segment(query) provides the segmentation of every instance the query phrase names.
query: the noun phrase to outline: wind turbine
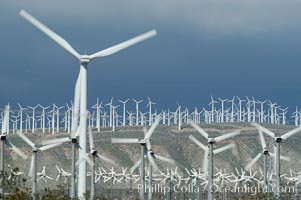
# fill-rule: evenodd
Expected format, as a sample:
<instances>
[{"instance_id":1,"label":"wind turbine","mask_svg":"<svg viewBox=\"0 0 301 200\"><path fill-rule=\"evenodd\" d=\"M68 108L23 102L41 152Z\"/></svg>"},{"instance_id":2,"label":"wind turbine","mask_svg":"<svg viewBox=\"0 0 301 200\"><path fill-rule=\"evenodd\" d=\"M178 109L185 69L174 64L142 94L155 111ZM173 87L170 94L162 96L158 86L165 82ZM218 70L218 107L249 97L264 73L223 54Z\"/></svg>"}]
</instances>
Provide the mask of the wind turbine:
<instances>
[{"instance_id":1,"label":"wind turbine","mask_svg":"<svg viewBox=\"0 0 301 200\"><path fill-rule=\"evenodd\" d=\"M32 109L32 128L31 126L32 130L32 133L36 132L35 131L35 109L39 106L37 105L33 107L29 106L27 107L31 109Z\"/></svg>"},{"instance_id":2,"label":"wind turbine","mask_svg":"<svg viewBox=\"0 0 301 200\"><path fill-rule=\"evenodd\" d=\"M160 121L160 116L157 116L153 125L148 130L144 129L145 136L142 140L135 138L112 138L111 141L114 144L140 144L141 146L141 156L139 160L135 164L132 168L131 171L132 173L140 164L141 177L140 179L142 188L140 191L140 198L144 199L145 173L144 164L144 160L145 154L147 157L151 167L153 167L154 171L158 170L158 167L154 160L154 158L167 162L173 163L174 161L168 158L163 157L156 154L151 150L150 138Z\"/></svg>"},{"instance_id":3,"label":"wind turbine","mask_svg":"<svg viewBox=\"0 0 301 200\"><path fill-rule=\"evenodd\" d=\"M19 113L20 115L20 123L19 130L22 134L23 130L23 111L26 110L27 110L27 108L23 108L18 102L18 105L20 109Z\"/></svg>"},{"instance_id":4,"label":"wind turbine","mask_svg":"<svg viewBox=\"0 0 301 200\"><path fill-rule=\"evenodd\" d=\"M94 145L94 141L93 136L92 129L90 126L88 132L89 133L89 137L90 153L92 157L92 162L95 163L95 158L97 157L108 163L112 164L116 163L114 161L104 156L99 154L96 150ZM91 189L90 196L91 200L95 199L94 198L95 192L95 165L92 165L91 168Z\"/></svg>"},{"instance_id":5,"label":"wind turbine","mask_svg":"<svg viewBox=\"0 0 301 200\"><path fill-rule=\"evenodd\" d=\"M301 127L296 128L286 133L279 137L278 135L276 138L275 133L274 133L268 129L256 123L251 123L251 125L265 133L271 137L275 140L275 150L276 172L276 188L281 188L280 187L281 176L280 173L280 143L285 140L299 132L301 132ZM280 199L280 191L277 189L274 192L276 199Z\"/></svg>"},{"instance_id":6,"label":"wind turbine","mask_svg":"<svg viewBox=\"0 0 301 200\"><path fill-rule=\"evenodd\" d=\"M26 159L29 157L22 151L14 145L7 139L6 135L3 134L3 132L0 136L0 146L1 150L0 165L0 170L1 176L5 176L4 175L4 145L5 145L13 151L18 155L25 160ZM4 181L1 181L1 185L2 191L1 190L2 196L3 197L4 195L4 189L3 185ZM2 178L4 177L0 177Z\"/></svg>"},{"instance_id":7,"label":"wind turbine","mask_svg":"<svg viewBox=\"0 0 301 200\"><path fill-rule=\"evenodd\" d=\"M45 110L49 108L51 106L44 107L40 105L39 105L42 109L42 133L45 133Z\"/></svg>"},{"instance_id":8,"label":"wind turbine","mask_svg":"<svg viewBox=\"0 0 301 200\"><path fill-rule=\"evenodd\" d=\"M208 160L209 161L208 180L208 188L212 187L213 181L213 154L216 153L214 154L221 152L225 150L233 147L233 144L228 145L215 150L215 152L214 153L213 146L214 144L222 141L229 138L234 137L240 134L240 131L237 131L225 134L214 138L209 136L210 135L199 126L190 121L190 125L195 129L204 137L208 140L208 147L206 147L202 144L195 138L191 135L189 136L189 140L190 139L200 147L205 150L205 156L204 161ZM208 200L213 200L213 191L209 189L208 190ZM205 169L206 169L207 164L204 165Z\"/></svg>"},{"instance_id":9,"label":"wind turbine","mask_svg":"<svg viewBox=\"0 0 301 200\"><path fill-rule=\"evenodd\" d=\"M268 155L275 157L275 154L271 153L268 151L266 143L261 129L258 130L260 140L262 147L262 152L258 153L252 160L252 161L247 164L245 168L247 171L251 169L252 167L261 157L262 155L264 158L264 167L263 174L264 178L263 182L264 184L264 188L265 192L269 192L269 188L267 176L267 166L268 164L267 159ZM280 156L280 159L287 160L285 161L290 161L290 158L284 156Z\"/></svg>"},{"instance_id":10,"label":"wind turbine","mask_svg":"<svg viewBox=\"0 0 301 200\"><path fill-rule=\"evenodd\" d=\"M102 102L99 103L99 99L97 97L97 103L91 107L96 109L96 120L97 120L96 122L96 126L99 133L100 129L100 115L102 106Z\"/></svg>"},{"instance_id":11,"label":"wind turbine","mask_svg":"<svg viewBox=\"0 0 301 200\"><path fill-rule=\"evenodd\" d=\"M128 99L124 101L120 100L118 101L123 104L123 126L125 126L126 118L126 108L125 107L126 103L130 100Z\"/></svg>"},{"instance_id":12,"label":"wind turbine","mask_svg":"<svg viewBox=\"0 0 301 200\"><path fill-rule=\"evenodd\" d=\"M79 142L82 148L82 152L79 153L82 158L86 153L86 147L87 143L86 139L87 123L87 118L86 114L87 108L87 70L88 64L91 60L111 55L131 46L155 36L157 34L155 29L126 41L93 54L89 55L81 55L76 51L73 48L69 43L60 36L51 30L28 13L24 10L20 10L20 15L33 25L52 39L62 47L74 56L80 61L80 70L75 89L75 99L74 104L80 100L80 124L82 127L82 131L80 135ZM81 199L86 192L86 163L84 160L79 166L78 194Z\"/></svg>"},{"instance_id":13,"label":"wind turbine","mask_svg":"<svg viewBox=\"0 0 301 200\"><path fill-rule=\"evenodd\" d=\"M71 134L70 137L58 138L50 140L46 140L42 141L42 144L45 145L49 145L67 143L71 143L71 148L72 146L71 153L72 160L71 163L71 188L70 197L71 199L75 198L75 187L76 173L75 166L80 164L83 160L86 160L90 166L93 166L94 165L93 161L89 158L87 153L83 154L79 159L77 162L75 162L76 158L76 149L78 149L80 153L82 151L82 147L81 146L78 142L78 140L77 138L82 131L81 132L81 128L83 127L79 126L76 132Z\"/></svg>"},{"instance_id":14,"label":"wind turbine","mask_svg":"<svg viewBox=\"0 0 301 200\"><path fill-rule=\"evenodd\" d=\"M17 135L32 148L32 156L29 173L27 174L31 177L32 177L33 182L32 189L32 198L35 199L37 198L37 160L37 156L38 152L42 152L49 149L56 147L62 144L62 143L48 145L40 147L39 147L35 144L22 133L18 132L17 131Z\"/></svg>"},{"instance_id":15,"label":"wind turbine","mask_svg":"<svg viewBox=\"0 0 301 200\"><path fill-rule=\"evenodd\" d=\"M211 116L211 122L213 123L214 122L214 118L215 106L214 108L215 103L219 103L218 102L214 100L212 96L211 97L211 102L208 104L211 105L211 111L212 109L211 113L212 111Z\"/></svg>"},{"instance_id":16,"label":"wind turbine","mask_svg":"<svg viewBox=\"0 0 301 200\"><path fill-rule=\"evenodd\" d=\"M227 100L228 102L228 99L224 99L218 98L221 102L221 123L225 122L224 121L224 104Z\"/></svg>"},{"instance_id":17,"label":"wind turbine","mask_svg":"<svg viewBox=\"0 0 301 200\"><path fill-rule=\"evenodd\" d=\"M150 97L148 97L148 100L149 104L148 102L147 107L149 107L149 126L152 126L152 104L155 105L156 103L151 101Z\"/></svg>"},{"instance_id":18,"label":"wind turbine","mask_svg":"<svg viewBox=\"0 0 301 200\"><path fill-rule=\"evenodd\" d=\"M139 124L139 104L144 101L142 100L138 101L134 99L133 100L136 104L136 126L140 125Z\"/></svg>"}]
</instances>

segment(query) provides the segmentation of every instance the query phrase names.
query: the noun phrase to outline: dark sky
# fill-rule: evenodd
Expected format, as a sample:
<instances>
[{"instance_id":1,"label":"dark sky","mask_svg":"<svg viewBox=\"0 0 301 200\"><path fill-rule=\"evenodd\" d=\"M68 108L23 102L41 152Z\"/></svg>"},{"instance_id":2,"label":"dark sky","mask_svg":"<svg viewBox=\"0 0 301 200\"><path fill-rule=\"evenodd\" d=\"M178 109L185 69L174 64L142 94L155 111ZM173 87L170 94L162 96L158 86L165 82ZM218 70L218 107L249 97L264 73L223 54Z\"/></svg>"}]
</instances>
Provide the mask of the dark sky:
<instances>
[{"instance_id":1,"label":"dark sky","mask_svg":"<svg viewBox=\"0 0 301 200\"><path fill-rule=\"evenodd\" d=\"M220 1L162 0L143 1L139 0L115 1L96 0L88 1L79 1L37 0L27 1L8 0L0 2L0 52L1 58L0 71L0 107L8 102L12 104L19 102L25 105L33 105L39 103L46 105L55 102L59 105L72 100L75 82L79 69L79 63L74 57L18 15L22 7L68 41L78 52L90 54L155 28L158 33L156 37L125 50L117 54L92 61L89 65L88 80L88 104L94 103L97 97L107 102L112 97L146 99L149 95L160 107L175 107L177 101L190 107L195 105L206 106L209 102L210 96L230 98L234 95L241 96L253 96L259 99L269 99L277 102L281 105L290 107L292 111L296 105L300 105L301 93L300 87L301 41L301 1L258 0L236 1L231 0L224 3Z\"/></svg>"}]
</instances>

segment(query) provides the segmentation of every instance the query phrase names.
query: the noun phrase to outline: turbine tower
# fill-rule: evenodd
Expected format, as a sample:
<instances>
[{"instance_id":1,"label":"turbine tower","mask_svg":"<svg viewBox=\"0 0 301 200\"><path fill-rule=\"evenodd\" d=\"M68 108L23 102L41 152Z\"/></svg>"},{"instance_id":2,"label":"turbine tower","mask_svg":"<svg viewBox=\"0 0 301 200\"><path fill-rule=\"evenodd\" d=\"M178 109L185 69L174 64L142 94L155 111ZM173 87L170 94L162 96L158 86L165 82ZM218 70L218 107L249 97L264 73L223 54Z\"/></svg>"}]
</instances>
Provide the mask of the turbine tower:
<instances>
[{"instance_id":1,"label":"turbine tower","mask_svg":"<svg viewBox=\"0 0 301 200\"><path fill-rule=\"evenodd\" d=\"M79 141L81 148L82 146L82 151L79 152L80 158L86 154L87 138L87 101L87 67L89 62L94 59L103 57L111 55L131 46L155 36L157 34L155 29L126 41L93 54L89 55L81 55L65 40L60 36L51 30L28 13L24 10L20 10L20 15L29 22L45 34L70 53L80 61L80 70L75 89L74 107L76 102L80 99L80 124L82 128L82 133L81 131ZM86 192L86 161L80 163L79 168L78 193L78 197L82 198ZM75 96L79 94L81 96ZM77 109L75 106L75 110Z\"/></svg>"}]
</instances>

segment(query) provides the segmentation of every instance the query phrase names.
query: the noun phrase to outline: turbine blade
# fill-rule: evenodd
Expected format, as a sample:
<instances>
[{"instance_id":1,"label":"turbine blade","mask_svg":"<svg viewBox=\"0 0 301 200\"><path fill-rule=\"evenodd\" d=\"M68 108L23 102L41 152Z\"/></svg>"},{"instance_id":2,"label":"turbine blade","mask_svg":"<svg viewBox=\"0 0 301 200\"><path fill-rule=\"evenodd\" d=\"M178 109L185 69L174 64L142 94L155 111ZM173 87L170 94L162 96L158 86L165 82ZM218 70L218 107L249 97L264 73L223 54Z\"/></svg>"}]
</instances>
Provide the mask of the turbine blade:
<instances>
[{"instance_id":1,"label":"turbine blade","mask_svg":"<svg viewBox=\"0 0 301 200\"><path fill-rule=\"evenodd\" d=\"M57 144L52 144L40 147L39 148L40 151L44 151L58 146L62 145L62 143L55 143Z\"/></svg>"},{"instance_id":2,"label":"turbine blade","mask_svg":"<svg viewBox=\"0 0 301 200\"><path fill-rule=\"evenodd\" d=\"M288 157L280 155L280 159L282 160L289 161L292 160Z\"/></svg>"},{"instance_id":3,"label":"turbine blade","mask_svg":"<svg viewBox=\"0 0 301 200\"><path fill-rule=\"evenodd\" d=\"M30 166L28 176L31 177L33 176L34 160L34 156L32 155Z\"/></svg>"},{"instance_id":4,"label":"turbine blade","mask_svg":"<svg viewBox=\"0 0 301 200\"><path fill-rule=\"evenodd\" d=\"M149 162L152 166L154 170L154 171L158 171L159 169L153 157L150 152L147 152L147 155Z\"/></svg>"},{"instance_id":5,"label":"turbine blade","mask_svg":"<svg viewBox=\"0 0 301 200\"><path fill-rule=\"evenodd\" d=\"M91 126L89 126L88 131L89 136L89 140L90 150L94 149L94 141L93 137L92 130Z\"/></svg>"},{"instance_id":6,"label":"turbine blade","mask_svg":"<svg viewBox=\"0 0 301 200\"><path fill-rule=\"evenodd\" d=\"M146 142L147 149L150 150L151 148L151 144L149 140L144 141Z\"/></svg>"},{"instance_id":7,"label":"turbine blade","mask_svg":"<svg viewBox=\"0 0 301 200\"><path fill-rule=\"evenodd\" d=\"M81 157L76 163L77 166L83 161L85 160L90 166L90 167L94 166L94 163L88 155L87 153L83 153L82 155L81 153ZM81 149L80 151L82 151Z\"/></svg>"},{"instance_id":8,"label":"turbine blade","mask_svg":"<svg viewBox=\"0 0 301 200\"><path fill-rule=\"evenodd\" d=\"M235 144L230 144L225 146L224 146L220 148L214 150L213 153L216 154L220 153L224 151L232 148L235 147Z\"/></svg>"},{"instance_id":9,"label":"turbine blade","mask_svg":"<svg viewBox=\"0 0 301 200\"><path fill-rule=\"evenodd\" d=\"M205 151L209 150L208 149L208 147L204 145L198 140L193 136L191 134L189 137L190 140L194 142L194 143L200 147Z\"/></svg>"},{"instance_id":10,"label":"turbine blade","mask_svg":"<svg viewBox=\"0 0 301 200\"><path fill-rule=\"evenodd\" d=\"M285 156L280 155L280 158L281 160L290 161L290 158ZM275 158L275 154L270 152L269 153L270 155Z\"/></svg>"},{"instance_id":11,"label":"turbine blade","mask_svg":"<svg viewBox=\"0 0 301 200\"><path fill-rule=\"evenodd\" d=\"M221 141L229 138L234 137L240 134L240 133L239 129L238 131L233 131L235 132L225 134L217 137L215 139L216 142L220 142Z\"/></svg>"},{"instance_id":12,"label":"turbine blade","mask_svg":"<svg viewBox=\"0 0 301 200\"><path fill-rule=\"evenodd\" d=\"M58 44L66 50L73 55L78 59L80 59L80 55L76 52L70 44L60 36L51 30L35 18L27 12L25 10L21 10L19 14L25 19L41 31L56 42Z\"/></svg>"},{"instance_id":13,"label":"turbine blade","mask_svg":"<svg viewBox=\"0 0 301 200\"><path fill-rule=\"evenodd\" d=\"M116 163L111 159L97 153L96 155L98 155L96 156L103 160L109 163L114 164Z\"/></svg>"},{"instance_id":14,"label":"turbine blade","mask_svg":"<svg viewBox=\"0 0 301 200\"><path fill-rule=\"evenodd\" d=\"M257 154L257 155L251 162L246 165L245 169L248 170L258 161L262 154L263 153L261 153Z\"/></svg>"},{"instance_id":15,"label":"turbine blade","mask_svg":"<svg viewBox=\"0 0 301 200\"><path fill-rule=\"evenodd\" d=\"M120 51L131 46L143 41L152 37L156 36L157 34L156 30L151 30L153 31L150 31L138 36L126 41L108 48L91 55L90 54L90 59L94 59L97 58L111 55Z\"/></svg>"},{"instance_id":16,"label":"turbine blade","mask_svg":"<svg viewBox=\"0 0 301 200\"><path fill-rule=\"evenodd\" d=\"M154 157L159 160L173 164L175 164L175 161L172 159L161 156L157 154L154 154Z\"/></svg>"},{"instance_id":17,"label":"turbine blade","mask_svg":"<svg viewBox=\"0 0 301 200\"><path fill-rule=\"evenodd\" d=\"M251 123L251 125L258 129L262 130L262 131L268 135L273 138L275 138L275 134L273 132L262 126L257 123Z\"/></svg>"},{"instance_id":18,"label":"turbine blade","mask_svg":"<svg viewBox=\"0 0 301 200\"><path fill-rule=\"evenodd\" d=\"M139 139L135 138L111 138L111 143L119 144L120 143L128 143L139 144Z\"/></svg>"},{"instance_id":19,"label":"turbine blade","mask_svg":"<svg viewBox=\"0 0 301 200\"><path fill-rule=\"evenodd\" d=\"M140 159L131 167L130 172L131 170L131 174L133 174L134 171L139 167L141 163L141 159Z\"/></svg>"},{"instance_id":20,"label":"turbine blade","mask_svg":"<svg viewBox=\"0 0 301 200\"><path fill-rule=\"evenodd\" d=\"M26 159L29 157L22 151L10 142L11 141L5 140L5 144L10 148L11 148L12 152L13 151L25 160Z\"/></svg>"},{"instance_id":21,"label":"turbine blade","mask_svg":"<svg viewBox=\"0 0 301 200\"><path fill-rule=\"evenodd\" d=\"M70 138L69 137L65 137L63 138L59 138L48 140L44 140L42 141L42 145L47 145L59 143L63 143L70 142Z\"/></svg>"},{"instance_id":22,"label":"turbine blade","mask_svg":"<svg viewBox=\"0 0 301 200\"><path fill-rule=\"evenodd\" d=\"M143 139L148 140L149 139L158 125L161 119L159 115L158 116L157 115L154 123L150 128L145 135L145 138Z\"/></svg>"},{"instance_id":23,"label":"turbine blade","mask_svg":"<svg viewBox=\"0 0 301 200\"><path fill-rule=\"evenodd\" d=\"M301 127L297 127L299 128L296 128L292 130L281 136L282 139L285 140L299 132L301 132Z\"/></svg>"},{"instance_id":24,"label":"turbine blade","mask_svg":"<svg viewBox=\"0 0 301 200\"><path fill-rule=\"evenodd\" d=\"M22 139L30 146L33 148L35 147L35 144L22 133L18 132L17 131L17 135Z\"/></svg>"},{"instance_id":25,"label":"turbine blade","mask_svg":"<svg viewBox=\"0 0 301 200\"><path fill-rule=\"evenodd\" d=\"M82 129L81 125L80 124L75 133L75 137L79 137L81 133Z\"/></svg>"},{"instance_id":26,"label":"turbine blade","mask_svg":"<svg viewBox=\"0 0 301 200\"><path fill-rule=\"evenodd\" d=\"M207 139L209 138L207 137L209 137L207 132L203 130L200 126L197 125L192 121L190 119L189 123L192 127L196 129L199 133Z\"/></svg>"},{"instance_id":27,"label":"turbine blade","mask_svg":"<svg viewBox=\"0 0 301 200\"><path fill-rule=\"evenodd\" d=\"M204 156L203 161L202 168L203 174L204 172L207 176L208 174L208 150L206 150Z\"/></svg>"},{"instance_id":28,"label":"turbine blade","mask_svg":"<svg viewBox=\"0 0 301 200\"><path fill-rule=\"evenodd\" d=\"M262 130L258 130L258 132L259 134L262 147L263 150L265 150L267 146L266 147L266 143L263 135Z\"/></svg>"}]
</instances>

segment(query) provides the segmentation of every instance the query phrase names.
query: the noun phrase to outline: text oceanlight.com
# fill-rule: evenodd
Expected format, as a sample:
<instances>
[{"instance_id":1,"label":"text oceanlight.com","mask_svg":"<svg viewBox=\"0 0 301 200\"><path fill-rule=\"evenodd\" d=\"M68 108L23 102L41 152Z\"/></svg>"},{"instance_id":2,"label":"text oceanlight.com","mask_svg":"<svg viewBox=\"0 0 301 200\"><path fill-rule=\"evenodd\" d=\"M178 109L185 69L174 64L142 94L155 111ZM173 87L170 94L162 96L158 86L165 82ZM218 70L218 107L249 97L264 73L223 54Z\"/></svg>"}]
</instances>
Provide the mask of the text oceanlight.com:
<instances>
[{"instance_id":1,"label":"text oceanlight.com","mask_svg":"<svg viewBox=\"0 0 301 200\"><path fill-rule=\"evenodd\" d=\"M203 192L207 191L207 188L205 188L191 184L183 185L185 186L179 185L168 186L161 184L153 184L150 188L146 183L144 187L140 184L138 184L138 191L144 190L146 193L150 191L150 189L152 193L159 193L166 194L171 192L176 193L194 193ZM253 186L245 185L237 187L220 186L215 184L214 184L209 187L210 191L214 193L246 193L255 195L259 193L266 192L267 192L267 188L266 188L259 186ZM295 188L290 186L286 186L282 187L280 186L279 188L275 187L269 187L268 191L273 193L277 191L281 192L282 193L288 193L295 192Z\"/></svg>"}]
</instances>

